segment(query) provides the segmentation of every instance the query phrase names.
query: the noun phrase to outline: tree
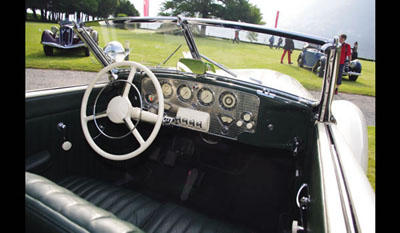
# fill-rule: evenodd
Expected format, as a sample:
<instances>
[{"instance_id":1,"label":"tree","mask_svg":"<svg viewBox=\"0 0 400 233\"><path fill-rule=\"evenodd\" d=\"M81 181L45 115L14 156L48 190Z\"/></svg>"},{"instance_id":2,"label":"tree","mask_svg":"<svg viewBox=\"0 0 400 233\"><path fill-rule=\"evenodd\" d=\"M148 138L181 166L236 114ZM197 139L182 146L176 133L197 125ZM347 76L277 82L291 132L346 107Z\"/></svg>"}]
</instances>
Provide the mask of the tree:
<instances>
[{"instance_id":1,"label":"tree","mask_svg":"<svg viewBox=\"0 0 400 233\"><path fill-rule=\"evenodd\" d=\"M139 13L132 3L128 0L120 0L120 2L119 6L117 6L113 14L115 18L116 16L117 18L118 14L123 14L127 16L139 16Z\"/></svg>"},{"instance_id":2,"label":"tree","mask_svg":"<svg viewBox=\"0 0 400 233\"><path fill-rule=\"evenodd\" d=\"M161 11L160 15L174 15L172 16L182 15L192 17L198 17L207 18L216 17L228 20L239 21L258 24L266 24L262 20L262 15L258 7L248 2L248 0L165 0L162 5Z\"/></svg>"},{"instance_id":3,"label":"tree","mask_svg":"<svg viewBox=\"0 0 400 233\"><path fill-rule=\"evenodd\" d=\"M185 0L166 0L163 4L161 10L161 15L174 15L172 16L182 15L190 17L196 17L208 18L214 15L214 9L218 5L215 0L189 0L191 1Z\"/></svg>"},{"instance_id":4,"label":"tree","mask_svg":"<svg viewBox=\"0 0 400 233\"><path fill-rule=\"evenodd\" d=\"M262 19L262 14L259 8L256 6L248 2L248 0L225 0L221 2L223 2L225 7L221 8L223 9L220 13L220 17L224 19L229 20L237 21L239 20L243 22L258 24L265 24L265 23Z\"/></svg>"},{"instance_id":5,"label":"tree","mask_svg":"<svg viewBox=\"0 0 400 233\"><path fill-rule=\"evenodd\" d=\"M40 9L42 5L41 5L39 0L26 0L25 3L25 10L27 13L27 9L30 8L33 12L33 16L36 21L37 18L36 9Z\"/></svg>"},{"instance_id":6,"label":"tree","mask_svg":"<svg viewBox=\"0 0 400 233\"><path fill-rule=\"evenodd\" d=\"M81 8L80 8L82 12L86 14L86 15L90 15L94 16L97 12L98 10L99 4L97 0L82 0L81 5L80 3Z\"/></svg>"},{"instance_id":7,"label":"tree","mask_svg":"<svg viewBox=\"0 0 400 233\"><path fill-rule=\"evenodd\" d=\"M98 10L96 14L96 16L103 18L107 18L111 15L112 15L115 10L118 6L119 2L118 0L97 0L99 5L98 6Z\"/></svg>"}]
</instances>

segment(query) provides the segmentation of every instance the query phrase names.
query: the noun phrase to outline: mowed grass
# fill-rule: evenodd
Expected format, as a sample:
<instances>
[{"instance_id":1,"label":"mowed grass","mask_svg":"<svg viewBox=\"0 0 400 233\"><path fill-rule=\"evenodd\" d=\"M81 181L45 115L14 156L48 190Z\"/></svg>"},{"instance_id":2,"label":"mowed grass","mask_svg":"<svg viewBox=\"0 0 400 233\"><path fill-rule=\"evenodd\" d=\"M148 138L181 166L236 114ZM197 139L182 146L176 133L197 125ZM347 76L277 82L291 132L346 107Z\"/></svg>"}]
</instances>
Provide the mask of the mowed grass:
<instances>
[{"instance_id":1,"label":"mowed grass","mask_svg":"<svg viewBox=\"0 0 400 233\"><path fill-rule=\"evenodd\" d=\"M283 50L270 49L268 46L241 42L240 44L233 44L230 40L211 38L196 38L196 42L200 52L210 58L232 69L250 69L248 68L272 69L295 78L306 88L310 90L320 90L322 85L322 79L315 75L309 70L299 67L296 62L300 51L296 49L291 56L293 64L291 65L287 64L287 54L284 60L284 64L280 64L280 60ZM43 48L40 42L42 32L49 29L57 24L26 22L25 26L26 36L25 50L26 56L26 67L33 68L77 70L90 71L99 71L102 67L92 55L84 58L82 49L70 50L54 50L54 56L48 57L44 55ZM185 48L185 42L182 36L152 34L150 38L147 33L141 33L138 29L136 34L131 31L116 29L111 32L123 44L127 39L130 43L131 50L130 60L146 63L148 65L156 65L169 56L180 44L184 45L165 65L174 67L178 59L182 57L182 51L188 51L187 47ZM339 91L343 92L366 95L375 96L375 62L365 61L361 61L362 65L362 74L355 83L348 80L345 76ZM94 27L94 29L99 31L99 43L102 48L110 38L105 38L101 32L100 28Z\"/></svg>"},{"instance_id":2,"label":"mowed grass","mask_svg":"<svg viewBox=\"0 0 400 233\"><path fill-rule=\"evenodd\" d=\"M368 164L367 175L368 179L372 186L375 192L375 126L368 126Z\"/></svg>"},{"instance_id":3,"label":"mowed grass","mask_svg":"<svg viewBox=\"0 0 400 233\"><path fill-rule=\"evenodd\" d=\"M84 53L82 48L78 49L68 50L62 50L54 49L54 56L49 57L45 56L42 44L40 44L42 33L45 30L50 30L51 26L58 26L57 24L43 23L26 22L25 27L25 66L29 68L57 69L75 70L90 71L99 71L102 67L97 61L93 62L90 57L84 57Z\"/></svg>"}]
</instances>

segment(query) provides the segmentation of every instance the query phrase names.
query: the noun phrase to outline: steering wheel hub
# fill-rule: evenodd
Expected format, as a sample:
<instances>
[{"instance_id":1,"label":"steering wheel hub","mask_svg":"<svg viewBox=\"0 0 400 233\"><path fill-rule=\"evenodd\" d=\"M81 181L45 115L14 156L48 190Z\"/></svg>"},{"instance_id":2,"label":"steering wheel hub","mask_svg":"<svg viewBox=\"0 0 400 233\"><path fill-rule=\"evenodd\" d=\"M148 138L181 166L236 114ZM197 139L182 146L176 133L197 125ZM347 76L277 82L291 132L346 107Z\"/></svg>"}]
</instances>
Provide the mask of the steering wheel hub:
<instances>
[{"instance_id":1,"label":"steering wheel hub","mask_svg":"<svg viewBox=\"0 0 400 233\"><path fill-rule=\"evenodd\" d=\"M115 96L109 103L106 112L109 119L114 123L119 124L123 123L125 118L130 117L131 102L128 99L121 96Z\"/></svg>"}]
</instances>

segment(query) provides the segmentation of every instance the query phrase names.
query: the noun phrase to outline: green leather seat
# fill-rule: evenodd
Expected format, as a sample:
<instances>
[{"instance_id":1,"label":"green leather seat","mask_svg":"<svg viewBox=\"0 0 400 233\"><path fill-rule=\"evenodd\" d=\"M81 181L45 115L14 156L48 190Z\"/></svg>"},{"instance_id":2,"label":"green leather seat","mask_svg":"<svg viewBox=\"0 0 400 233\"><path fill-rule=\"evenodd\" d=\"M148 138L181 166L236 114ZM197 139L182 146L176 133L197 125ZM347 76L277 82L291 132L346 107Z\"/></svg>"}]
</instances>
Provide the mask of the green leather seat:
<instances>
[{"instance_id":1,"label":"green leather seat","mask_svg":"<svg viewBox=\"0 0 400 233\"><path fill-rule=\"evenodd\" d=\"M232 233L251 232L210 218L191 210L169 202L161 203L146 196L140 193L122 188L115 185L111 185L92 179L81 177L68 177L58 183L58 184L70 190L79 196L99 207L111 212L119 218L133 224L147 233L163 233L176 232L183 233L187 232L210 233L221 233L228 232Z\"/></svg>"},{"instance_id":2,"label":"green leather seat","mask_svg":"<svg viewBox=\"0 0 400 233\"><path fill-rule=\"evenodd\" d=\"M37 199L32 208L32 200L26 200L26 206L29 205L28 218L31 220L27 223L34 229L38 229L38 222L40 222L40 229L51 229L51 232L72 232L77 232L77 228L82 232L118 232L175 233L187 233L191 232L202 233L236 233L255 232L213 219L189 209L169 202L159 202L148 197L143 194L114 185L107 184L97 180L83 177L69 177L64 179L56 184L42 177L30 173L26 173L27 180L27 188L26 197L34 195ZM42 216L48 209L52 210L51 216L62 217L63 220L51 221L36 216ZM101 219L103 219L105 226L99 224ZM71 204L75 205L80 208L70 208ZM68 220L72 221L73 227L69 226ZM39 182L32 182L32 178L41 181ZM56 206L62 206L59 208L55 208L53 203L57 203ZM36 208L39 204L44 208ZM57 200L66 195L63 200ZM103 230L109 228L113 231ZM80 211L80 213L74 213L74 211ZM57 227L59 223L63 227ZM65 211L66 207L70 210ZM71 203L67 203L72 199ZM116 227L113 228L114 223Z\"/></svg>"}]
</instances>

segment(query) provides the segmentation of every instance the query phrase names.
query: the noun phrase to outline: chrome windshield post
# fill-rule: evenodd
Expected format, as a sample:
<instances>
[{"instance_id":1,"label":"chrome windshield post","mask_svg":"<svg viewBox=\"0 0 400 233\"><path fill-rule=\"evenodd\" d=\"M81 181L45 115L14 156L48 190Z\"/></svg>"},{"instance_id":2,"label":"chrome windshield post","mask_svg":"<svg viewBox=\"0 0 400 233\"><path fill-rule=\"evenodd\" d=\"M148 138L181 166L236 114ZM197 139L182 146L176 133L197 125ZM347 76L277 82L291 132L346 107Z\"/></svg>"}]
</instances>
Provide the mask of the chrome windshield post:
<instances>
[{"instance_id":1,"label":"chrome windshield post","mask_svg":"<svg viewBox=\"0 0 400 233\"><path fill-rule=\"evenodd\" d=\"M188 47L193 58L194 59L201 60L201 56L198 50L194 40L193 35L188 24L187 20L180 18L182 17L177 16L177 25L181 27L183 30L183 34L187 43Z\"/></svg>"},{"instance_id":2,"label":"chrome windshield post","mask_svg":"<svg viewBox=\"0 0 400 233\"><path fill-rule=\"evenodd\" d=\"M104 67L109 65L112 63L110 59L108 57L93 39L89 32L87 31L83 25L83 23L78 23L74 21L73 22L73 27L72 27L74 31L79 37L86 45L99 61Z\"/></svg>"},{"instance_id":3,"label":"chrome windshield post","mask_svg":"<svg viewBox=\"0 0 400 233\"><path fill-rule=\"evenodd\" d=\"M323 50L327 57L324 70L323 83L320 104L318 114L319 116L318 121L323 122L329 122L333 121L333 117L331 113L331 105L333 100L335 87L338 74L339 62L340 56L341 46L338 42L338 38L336 36L333 40L333 43L327 43L323 45L321 49Z\"/></svg>"}]
</instances>

